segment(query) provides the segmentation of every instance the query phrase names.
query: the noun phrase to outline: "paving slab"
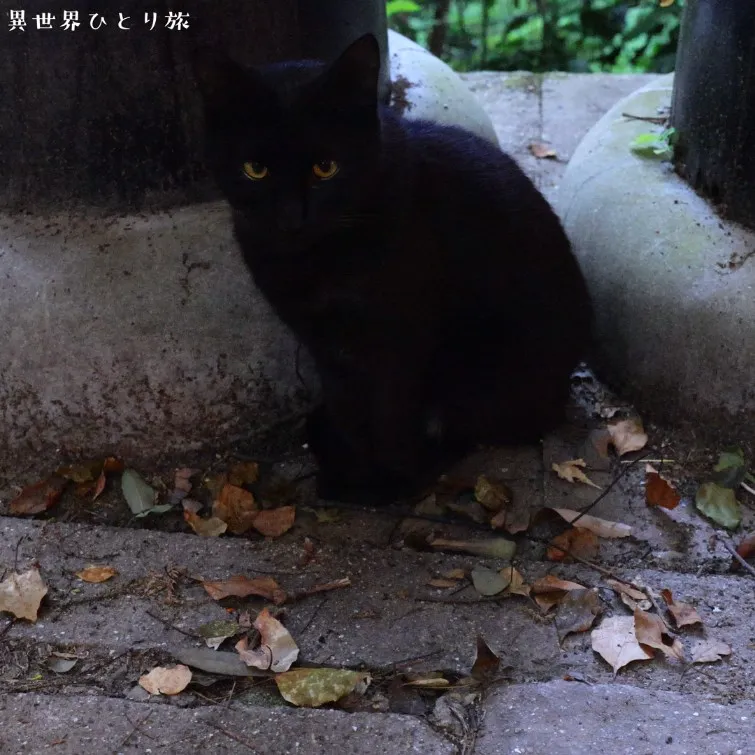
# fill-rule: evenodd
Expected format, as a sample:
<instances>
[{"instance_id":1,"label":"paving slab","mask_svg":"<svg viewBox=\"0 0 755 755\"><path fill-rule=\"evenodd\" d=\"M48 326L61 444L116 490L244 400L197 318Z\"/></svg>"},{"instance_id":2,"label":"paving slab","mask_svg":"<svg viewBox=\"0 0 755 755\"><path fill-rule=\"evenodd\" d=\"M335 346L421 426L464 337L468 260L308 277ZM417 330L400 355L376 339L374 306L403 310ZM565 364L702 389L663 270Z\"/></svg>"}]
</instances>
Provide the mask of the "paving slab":
<instances>
[{"instance_id":1,"label":"paving slab","mask_svg":"<svg viewBox=\"0 0 755 755\"><path fill-rule=\"evenodd\" d=\"M410 668L468 673L475 656L475 638L479 633L501 657L511 680L545 680L574 671L597 681L611 681L613 671L590 650L589 634L574 634L559 643L552 613L545 617L529 598L518 597L495 601L483 599L470 587L452 592L428 587L428 580L457 567L468 571L481 564L500 569L504 562L454 554L430 553L362 542L357 533L370 527L371 518L355 520L352 541L329 543L326 524L318 527L316 560L303 569L297 565L303 552L302 534L296 530L274 542L206 538L181 534L5 520L0 563L6 570L13 566L19 537L18 563L21 570L35 559L51 592L36 624L18 621L5 630L4 640L91 650L97 658L152 650L167 653L203 645L195 636L202 623L228 617L226 610L208 597L199 584L176 575L178 569L209 579L224 579L238 573L254 576L271 575L289 592L349 576L352 587L314 596L285 607L285 621L301 650L301 662L372 669ZM704 625L681 633L686 650L700 637L728 642L734 652L724 663L691 669L659 659L649 664L634 664L621 673L622 680L642 686L720 694L755 696L751 675L755 654L751 617L755 614L755 596L749 576L679 574L668 571L630 570L612 566L618 577L642 580L656 591L669 588L677 599L696 605ZM603 575L587 567L521 559L516 565L529 582L550 572L601 589ZM83 584L74 573L90 563L107 564L118 569L118 577L100 585ZM603 611L630 615L610 591L601 591ZM264 602L252 598L241 605L258 610ZM120 687L121 693L136 680L127 676ZM167 576L174 574L172 590Z\"/></svg>"},{"instance_id":2,"label":"paving slab","mask_svg":"<svg viewBox=\"0 0 755 755\"><path fill-rule=\"evenodd\" d=\"M554 167L545 173L540 188L550 199L554 197L567 163L585 134L604 114L615 103L657 77L649 74L568 74L555 72L545 74L542 82L541 140L553 147L559 157L558 162L545 161Z\"/></svg>"},{"instance_id":3,"label":"paving slab","mask_svg":"<svg viewBox=\"0 0 755 755\"><path fill-rule=\"evenodd\" d=\"M530 72L478 72L463 74L462 78L479 100L492 121L502 148L515 158L549 200L553 200L569 159L585 134L613 104L656 77L652 75L634 74L578 74L556 73L534 74ZM542 143L556 150L557 159L537 159L529 149L532 143Z\"/></svg>"},{"instance_id":4,"label":"paving slab","mask_svg":"<svg viewBox=\"0 0 755 755\"><path fill-rule=\"evenodd\" d=\"M103 753L163 753L174 755L189 753L256 753L268 755L331 755L335 752L359 755L364 753L450 755L457 749L414 717L391 714L351 714L339 711L299 710L235 705L187 710L169 704L139 703L102 697L81 695L58 697L29 694L0 696L0 715L4 723L0 734L0 751L7 755L34 755L45 753L60 755L99 755Z\"/></svg>"},{"instance_id":5,"label":"paving slab","mask_svg":"<svg viewBox=\"0 0 755 755\"><path fill-rule=\"evenodd\" d=\"M574 682L555 681L543 684L515 685L498 690L487 700L485 718L475 751L476 755L541 755L595 755L602 752L617 755L747 755L753 752L753 732L755 728L755 702L748 700L726 705L690 695L652 690L640 690L624 685L588 685Z\"/></svg>"}]
</instances>

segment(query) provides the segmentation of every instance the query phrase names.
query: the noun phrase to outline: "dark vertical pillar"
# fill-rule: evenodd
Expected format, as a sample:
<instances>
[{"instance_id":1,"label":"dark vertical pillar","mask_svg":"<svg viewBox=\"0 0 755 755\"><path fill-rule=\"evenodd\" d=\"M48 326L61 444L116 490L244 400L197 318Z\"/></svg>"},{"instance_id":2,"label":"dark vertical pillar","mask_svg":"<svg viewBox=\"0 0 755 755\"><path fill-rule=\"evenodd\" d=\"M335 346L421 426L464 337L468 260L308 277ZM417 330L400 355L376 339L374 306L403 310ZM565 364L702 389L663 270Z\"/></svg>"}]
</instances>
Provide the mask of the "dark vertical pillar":
<instances>
[{"instance_id":1,"label":"dark vertical pillar","mask_svg":"<svg viewBox=\"0 0 755 755\"><path fill-rule=\"evenodd\" d=\"M328 61L336 57L352 42L360 36L369 32L375 34L380 45L382 57L380 91L386 102L390 95L390 74L387 53L387 21L385 7L385 0L347 0L324 2L320 0L298 0L298 10L301 33L301 45L303 57Z\"/></svg>"},{"instance_id":2,"label":"dark vertical pillar","mask_svg":"<svg viewBox=\"0 0 755 755\"><path fill-rule=\"evenodd\" d=\"M362 32L373 31L386 49L384 0L244 0L183 0L179 5L162 0L81 0L70 5L31 0L21 3L0 1L0 209L38 212L82 206L110 209L150 209L183 204L212 196L215 192L202 166L201 111L189 62L190 50L197 44L216 46L246 65L307 56L331 59ZM77 8L79 26L72 31L61 28L65 8ZM169 12L188 13L188 28L178 29L167 26ZM25 10L25 31L11 30L11 11ZM36 28L38 14L53 14L50 28Z\"/></svg>"},{"instance_id":3,"label":"dark vertical pillar","mask_svg":"<svg viewBox=\"0 0 755 755\"><path fill-rule=\"evenodd\" d=\"M689 184L713 203L722 216L755 229L755 3L731 0L687 0L683 15L672 102L671 124L676 128L678 138L675 157L676 170Z\"/></svg>"}]
</instances>

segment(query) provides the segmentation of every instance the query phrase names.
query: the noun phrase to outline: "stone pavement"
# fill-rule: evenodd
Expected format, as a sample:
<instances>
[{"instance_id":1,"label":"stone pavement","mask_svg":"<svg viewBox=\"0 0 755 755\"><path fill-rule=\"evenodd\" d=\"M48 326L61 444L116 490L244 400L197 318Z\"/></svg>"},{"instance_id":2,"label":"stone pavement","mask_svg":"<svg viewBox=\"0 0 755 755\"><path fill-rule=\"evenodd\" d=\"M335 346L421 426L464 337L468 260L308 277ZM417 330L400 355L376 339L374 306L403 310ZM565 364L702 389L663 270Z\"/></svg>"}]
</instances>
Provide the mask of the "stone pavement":
<instances>
[{"instance_id":1,"label":"stone pavement","mask_svg":"<svg viewBox=\"0 0 755 755\"><path fill-rule=\"evenodd\" d=\"M730 556L711 525L698 516L687 499L671 513L645 506L642 470L633 470L590 513L633 526L633 537L603 541L593 563L617 576L672 591L675 599L694 604L704 624L679 633L687 655L695 641L712 638L729 644L733 654L715 664L670 663L660 653L651 662L630 664L616 673L591 650L589 631L559 639L556 624L525 597L483 601L470 586L454 594L428 586L428 580L452 570L503 564L463 554L419 552L391 511L359 512L345 510L323 522L301 505L294 528L280 539L204 538L188 533L84 523L63 507L56 523L0 517L0 571L23 570L36 562L50 590L37 623L0 621L0 753L64 753L339 753L620 754L755 754L755 692L752 670L755 665L755 582L748 574L729 572ZM208 596L193 578L222 579L237 574L272 576L289 592L349 576L352 587L310 597L285 607L285 622L301 650L301 664L368 669L374 680L363 703L354 702L351 711L295 709L284 704L273 687L238 675L206 687L207 675L178 696L149 698L135 682L149 668L175 662L197 647L196 629L206 622L228 617L226 610ZM548 195L553 195L570 153L593 122L619 98L644 83L648 77L477 73L464 77L490 113L503 146L514 154ZM579 509L594 500L597 490L564 482L549 472L551 462L578 457L585 432L576 425L547 438L543 446L482 453L462 465L468 474L483 472L507 480L515 501L533 510L545 505ZM396 682L396 674L441 672L450 678L469 674L479 634L501 658L500 676L487 695L422 693ZM516 565L529 583L549 573L596 588L605 614L631 615L605 584L605 573L585 565L548 563L541 543L519 537ZM677 444L659 429L651 428L651 445L689 466L710 464L706 450ZM113 565L119 576L101 585L81 583L74 574L90 563ZM53 651L77 656L77 666L66 674L55 674L48 666ZM589 469L594 482L605 487L623 466L615 461L611 469ZM536 141L554 147L559 160L537 160L528 149ZM479 534L462 524L441 530L467 540ZM315 544L316 558L302 566L305 536ZM101 506L126 507L117 494L110 493ZM29 466L55 467L55 459L30 459ZM14 491L9 481L0 497L4 505ZM745 529L752 530L752 510L746 509ZM294 463L280 466L280 471L303 469ZM159 519L144 526L165 529Z\"/></svg>"}]
</instances>

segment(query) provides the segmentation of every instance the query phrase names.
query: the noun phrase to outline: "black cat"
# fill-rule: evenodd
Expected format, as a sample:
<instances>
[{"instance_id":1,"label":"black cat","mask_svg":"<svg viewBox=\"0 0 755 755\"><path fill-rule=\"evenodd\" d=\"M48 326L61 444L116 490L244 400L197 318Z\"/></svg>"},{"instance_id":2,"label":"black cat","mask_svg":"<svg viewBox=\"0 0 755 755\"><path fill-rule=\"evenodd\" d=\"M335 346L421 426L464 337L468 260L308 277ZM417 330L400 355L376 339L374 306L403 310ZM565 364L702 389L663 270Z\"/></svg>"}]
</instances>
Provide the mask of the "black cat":
<instances>
[{"instance_id":1,"label":"black cat","mask_svg":"<svg viewBox=\"0 0 755 755\"><path fill-rule=\"evenodd\" d=\"M584 281L559 221L544 198L511 158L484 140L459 128L403 119L378 103L379 46L371 34L358 39L330 66L301 61L245 72L229 59L199 53L194 67L205 102L208 163L232 210L236 238L257 286L313 356L322 382L323 404L308 418L309 443L319 463L318 490L321 496L345 500L388 499L416 491L445 465L479 443L502 444L533 441L560 421L568 394L570 373L587 349L592 313Z\"/></svg>"}]
</instances>

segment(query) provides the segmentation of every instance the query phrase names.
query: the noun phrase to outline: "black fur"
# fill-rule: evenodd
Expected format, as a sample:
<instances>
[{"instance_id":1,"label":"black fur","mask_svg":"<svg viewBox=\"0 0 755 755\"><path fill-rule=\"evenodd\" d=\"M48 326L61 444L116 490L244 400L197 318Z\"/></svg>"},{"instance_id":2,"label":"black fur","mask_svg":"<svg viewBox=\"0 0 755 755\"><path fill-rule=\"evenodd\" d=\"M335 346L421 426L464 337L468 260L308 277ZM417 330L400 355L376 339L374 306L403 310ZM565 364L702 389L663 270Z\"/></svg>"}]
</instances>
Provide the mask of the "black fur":
<instances>
[{"instance_id":1,"label":"black fur","mask_svg":"<svg viewBox=\"0 0 755 755\"><path fill-rule=\"evenodd\" d=\"M309 418L309 443L319 462L318 490L322 496L346 499L389 498L415 491L447 463L479 443L503 444L532 441L560 421L568 395L569 375L588 347L591 311L585 284L560 223L547 202L511 158L486 141L459 128L403 119L377 103L378 48L373 36L359 38L331 67L304 62L245 72L229 61L199 57L195 66L205 101L208 159L218 183L232 207L236 238L257 286L314 357L322 383L323 403ZM312 165L334 159L341 168L330 181L315 178ZM241 166L249 160L269 168L263 180L249 180Z\"/></svg>"}]
</instances>

